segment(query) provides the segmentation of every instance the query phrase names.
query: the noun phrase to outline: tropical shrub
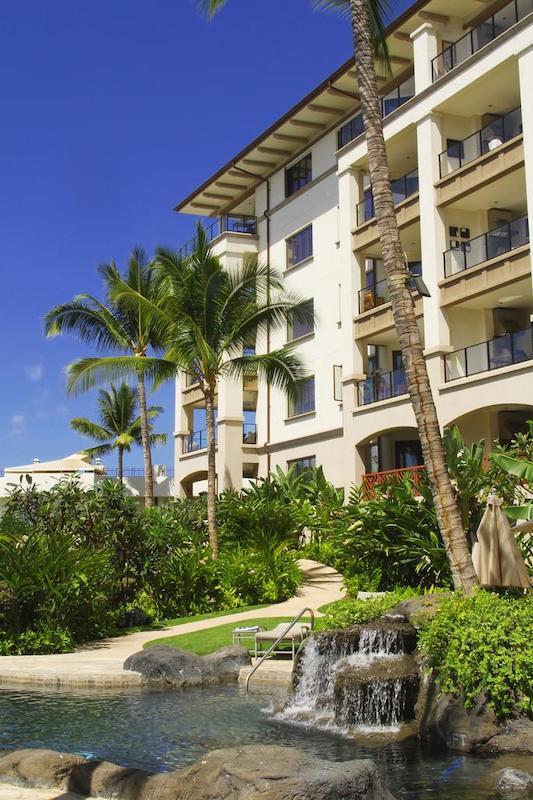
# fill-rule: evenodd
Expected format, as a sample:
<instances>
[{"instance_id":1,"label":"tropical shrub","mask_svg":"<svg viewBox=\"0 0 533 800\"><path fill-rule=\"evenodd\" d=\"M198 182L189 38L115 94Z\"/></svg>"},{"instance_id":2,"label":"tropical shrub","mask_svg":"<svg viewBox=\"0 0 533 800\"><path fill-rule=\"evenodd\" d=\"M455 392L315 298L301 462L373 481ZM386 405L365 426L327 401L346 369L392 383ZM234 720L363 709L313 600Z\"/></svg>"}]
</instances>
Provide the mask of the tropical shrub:
<instances>
[{"instance_id":1,"label":"tropical shrub","mask_svg":"<svg viewBox=\"0 0 533 800\"><path fill-rule=\"evenodd\" d=\"M217 578L223 607L233 607L280 602L294 595L297 588L301 581L301 572L296 563L295 554L287 550L282 544L268 551L268 558L265 558L265 550L238 547L223 551L217 563Z\"/></svg>"},{"instance_id":2,"label":"tropical shrub","mask_svg":"<svg viewBox=\"0 0 533 800\"><path fill-rule=\"evenodd\" d=\"M379 596L364 600L351 597L331 603L321 609L325 615L317 620L317 630L346 628L356 624L365 623L375 619L382 615L395 606L402 600L417 595L416 591L412 589L398 589Z\"/></svg>"},{"instance_id":3,"label":"tropical shrub","mask_svg":"<svg viewBox=\"0 0 533 800\"><path fill-rule=\"evenodd\" d=\"M467 708L472 707L477 697L482 694L500 719L513 714L518 709L533 716L533 639L531 635L533 628L533 596L499 595L480 589L467 598L458 592L442 603L433 619L425 624L419 635L419 647L427 659L428 666L434 669L440 691L462 697Z\"/></svg>"}]
</instances>

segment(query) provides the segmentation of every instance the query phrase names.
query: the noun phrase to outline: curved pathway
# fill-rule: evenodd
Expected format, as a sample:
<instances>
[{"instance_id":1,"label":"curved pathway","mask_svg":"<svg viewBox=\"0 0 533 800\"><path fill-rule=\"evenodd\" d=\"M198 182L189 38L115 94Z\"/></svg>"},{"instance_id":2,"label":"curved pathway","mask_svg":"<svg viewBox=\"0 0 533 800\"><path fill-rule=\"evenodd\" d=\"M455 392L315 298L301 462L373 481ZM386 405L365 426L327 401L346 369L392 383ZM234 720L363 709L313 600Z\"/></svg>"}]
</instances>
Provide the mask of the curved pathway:
<instances>
[{"instance_id":1,"label":"curved pathway","mask_svg":"<svg viewBox=\"0 0 533 800\"><path fill-rule=\"evenodd\" d=\"M310 607L316 614L322 605L340 599L344 596L343 577L331 568L310 560L302 559L299 564L304 574L304 581L296 596L284 602L256 610L230 614L211 619L201 620L161 629L129 634L86 645L72 653L56 655L26 656L0 656L0 683L14 683L97 688L141 686L141 674L123 670L122 666L126 658L139 650L149 641L224 625L233 622L237 623L262 617L296 616L303 608Z\"/></svg>"}]
</instances>

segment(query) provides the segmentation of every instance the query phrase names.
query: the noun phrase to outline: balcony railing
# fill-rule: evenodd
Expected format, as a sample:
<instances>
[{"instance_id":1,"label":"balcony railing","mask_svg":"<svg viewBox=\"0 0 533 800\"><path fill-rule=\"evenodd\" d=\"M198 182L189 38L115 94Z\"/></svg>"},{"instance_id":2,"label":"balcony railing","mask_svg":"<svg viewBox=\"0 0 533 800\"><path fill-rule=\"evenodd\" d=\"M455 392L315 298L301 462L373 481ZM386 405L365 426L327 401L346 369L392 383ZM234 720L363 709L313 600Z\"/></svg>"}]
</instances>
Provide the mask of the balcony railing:
<instances>
[{"instance_id":1,"label":"balcony railing","mask_svg":"<svg viewBox=\"0 0 533 800\"><path fill-rule=\"evenodd\" d=\"M233 214L227 214L218 219L205 230L206 234L207 242L211 242L220 235L227 232L233 232L250 234L255 235L257 232L257 218L253 216ZM196 238L193 238L179 249L180 255L184 258L188 257L194 252L196 245Z\"/></svg>"},{"instance_id":2,"label":"balcony railing","mask_svg":"<svg viewBox=\"0 0 533 800\"><path fill-rule=\"evenodd\" d=\"M252 423L243 423L243 444L257 444L257 428L256 424Z\"/></svg>"},{"instance_id":3,"label":"balcony railing","mask_svg":"<svg viewBox=\"0 0 533 800\"><path fill-rule=\"evenodd\" d=\"M362 494L365 499L369 499L374 496L376 487L381 485L402 482L405 478L409 478L416 489L425 480L427 473L426 468L423 464L418 466L389 470L373 473L367 473L363 475L362 486Z\"/></svg>"},{"instance_id":4,"label":"balcony railing","mask_svg":"<svg viewBox=\"0 0 533 800\"><path fill-rule=\"evenodd\" d=\"M188 453L202 450L207 448L207 432L205 428L204 430L195 431L185 436L183 440L183 452ZM217 427L215 430L215 441L217 441L218 435Z\"/></svg>"},{"instance_id":5,"label":"balcony railing","mask_svg":"<svg viewBox=\"0 0 533 800\"><path fill-rule=\"evenodd\" d=\"M414 76L410 76L407 80L403 82L381 98L381 114L383 118L387 116L413 97L415 93L414 80ZM363 114L361 112L343 125L338 132L338 149L352 141L364 132Z\"/></svg>"},{"instance_id":6,"label":"balcony railing","mask_svg":"<svg viewBox=\"0 0 533 800\"><path fill-rule=\"evenodd\" d=\"M359 313L363 313L386 303L390 302L390 294L387 280L384 279L359 290ZM422 276L421 262L410 262L408 265L409 269L413 276ZM415 289L414 282L410 281L410 288Z\"/></svg>"},{"instance_id":7,"label":"balcony railing","mask_svg":"<svg viewBox=\"0 0 533 800\"><path fill-rule=\"evenodd\" d=\"M444 254L444 270L445 278L502 255L529 243L529 232L528 217L524 216L509 223L504 224L466 242L462 242L459 247L447 250Z\"/></svg>"},{"instance_id":8,"label":"balcony railing","mask_svg":"<svg viewBox=\"0 0 533 800\"><path fill-rule=\"evenodd\" d=\"M449 140L448 149L439 155L440 178L445 177L466 164L495 149L507 141L522 133L522 117L521 106L503 115L498 117L482 128L463 140Z\"/></svg>"},{"instance_id":9,"label":"balcony railing","mask_svg":"<svg viewBox=\"0 0 533 800\"><path fill-rule=\"evenodd\" d=\"M393 196L393 201L396 206L410 196L419 191L418 170L416 169L409 173L390 182ZM374 217L375 213L373 198L371 190L367 190L365 199L357 205L357 225L361 225Z\"/></svg>"},{"instance_id":10,"label":"balcony railing","mask_svg":"<svg viewBox=\"0 0 533 800\"><path fill-rule=\"evenodd\" d=\"M174 478L174 470L166 467L160 467L154 465L153 470L154 478ZM125 468L123 474L125 478L145 478L145 472L144 468ZM118 477L118 468L106 468L105 473L105 477L114 478Z\"/></svg>"},{"instance_id":11,"label":"balcony railing","mask_svg":"<svg viewBox=\"0 0 533 800\"><path fill-rule=\"evenodd\" d=\"M358 383L358 402L359 406L371 404L387 399L404 395L408 392L406 375L404 367L388 372L375 374Z\"/></svg>"},{"instance_id":12,"label":"balcony railing","mask_svg":"<svg viewBox=\"0 0 533 800\"><path fill-rule=\"evenodd\" d=\"M533 0L510 0L512 1L488 18L480 23L454 43L447 47L432 60L432 80L436 80L449 72L494 39L507 30L533 11Z\"/></svg>"},{"instance_id":13,"label":"balcony railing","mask_svg":"<svg viewBox=\"0 0 533 800\"><path fill-rule=\"evenodd\" d=\"M533 327L499 336L487 341L459 349L445 356L445 380L449 381L519 363L533 359Z\"/></svg>"}]
</instances>

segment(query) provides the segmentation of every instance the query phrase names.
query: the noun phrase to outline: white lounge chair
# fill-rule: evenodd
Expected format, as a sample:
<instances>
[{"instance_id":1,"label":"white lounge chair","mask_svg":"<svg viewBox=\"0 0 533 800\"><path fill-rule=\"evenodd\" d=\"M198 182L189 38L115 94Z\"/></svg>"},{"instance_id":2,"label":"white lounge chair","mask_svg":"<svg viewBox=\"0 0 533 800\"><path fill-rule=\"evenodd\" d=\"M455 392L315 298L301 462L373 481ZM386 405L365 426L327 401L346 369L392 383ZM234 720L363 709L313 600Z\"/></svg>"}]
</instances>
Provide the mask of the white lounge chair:
<instances>
[{"instance_id":1,"label":"white lounge chair","mask_svg":"<svg viewBox=\"0 0 533 800\"><path fill-rule=\"evenodd\" d=\"M310 631L310 625L299 623L294 625L288 632L284 634L290 623L286 622L279 624L269 631L260 631L255 634L255 659L260 658L265 651L262 644L275 642L280 638L280 644L283 642L290 642L292 646L292 658L294 659L297 648L309 635ZM277 649L272 651L272 654L286 654L287 650Z\"/></svg>"}]
</instances>

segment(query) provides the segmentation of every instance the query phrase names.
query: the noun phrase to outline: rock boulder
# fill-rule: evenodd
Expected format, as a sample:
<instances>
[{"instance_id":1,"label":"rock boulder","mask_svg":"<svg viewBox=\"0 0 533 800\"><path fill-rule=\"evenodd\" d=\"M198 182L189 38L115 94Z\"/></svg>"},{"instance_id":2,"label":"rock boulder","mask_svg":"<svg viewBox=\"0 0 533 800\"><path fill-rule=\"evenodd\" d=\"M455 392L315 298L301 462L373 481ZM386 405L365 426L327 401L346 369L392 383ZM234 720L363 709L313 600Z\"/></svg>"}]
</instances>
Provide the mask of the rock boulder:
<instances>
[{"instance_id":1,"label":"rock boulder","mask_svg":"<svg viewBox=\"0 0 533 800\"><path fill-rule=\"evenodd\" d=\"M207 656L200 656L165 645L158 645L140 651L127 658L124 664L124 669L141 673L144 685L177 687L184 688L188 687L213 685L233 682L237 680L241 668L250 664L250 658L246 648L229 645Z\"/></svg>"}]
</instances>

